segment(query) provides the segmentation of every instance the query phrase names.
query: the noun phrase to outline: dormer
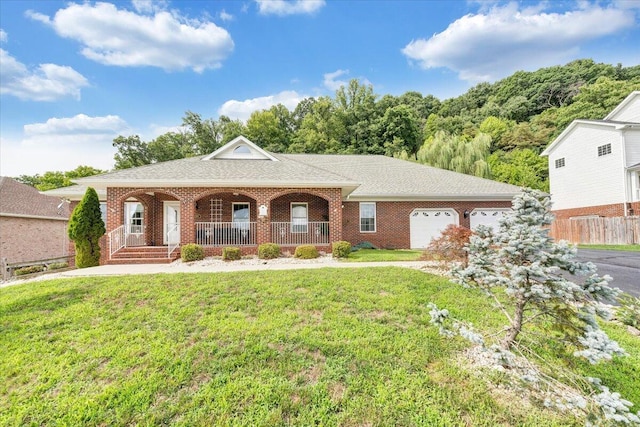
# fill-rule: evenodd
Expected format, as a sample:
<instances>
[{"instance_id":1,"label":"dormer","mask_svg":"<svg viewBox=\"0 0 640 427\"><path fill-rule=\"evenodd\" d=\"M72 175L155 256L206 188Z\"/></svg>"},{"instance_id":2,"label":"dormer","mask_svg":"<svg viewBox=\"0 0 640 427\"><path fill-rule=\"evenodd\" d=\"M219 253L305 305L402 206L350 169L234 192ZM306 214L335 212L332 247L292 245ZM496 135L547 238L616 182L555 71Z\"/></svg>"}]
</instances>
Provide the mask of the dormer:
<instances>
[{"instance_id":1,"label":"dormer","mask_svg":"<svg viewBox=\"0 0 640 427\"><path fill-rule=\"evenodd\" d=\"M203 160L212 160L216 159L225 160L261 160L278 161L278 159L252 142L244 136L239 136L234 139L207 156L203 157Z\"/></svg>"}]
</instances>

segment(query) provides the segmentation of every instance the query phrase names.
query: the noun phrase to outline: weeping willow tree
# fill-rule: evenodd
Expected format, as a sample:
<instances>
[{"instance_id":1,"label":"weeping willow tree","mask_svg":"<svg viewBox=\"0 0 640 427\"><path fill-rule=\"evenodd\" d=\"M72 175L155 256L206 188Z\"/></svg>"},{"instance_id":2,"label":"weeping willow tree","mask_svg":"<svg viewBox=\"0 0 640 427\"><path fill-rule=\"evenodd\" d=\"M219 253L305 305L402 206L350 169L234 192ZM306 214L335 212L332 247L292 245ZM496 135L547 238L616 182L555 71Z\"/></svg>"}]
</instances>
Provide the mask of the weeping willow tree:
<instances>
[{"instance_id":1,"label":"weeping willow tree","mask_svg":"<svg viewBox=\"0 0 640 427\"><path fill-rule=\"evenodd\" d=\"M478 133L476 137L471 140L467 140L463 137L456 135L451 135L443 131L438 131L433 138L428 139L419 150L417 154L417 158L418 162L440 168L462 173L486 178L490 178L490 169L487 160L490 153L491 137L483 133Z\"/></svg>"}]
</instances>

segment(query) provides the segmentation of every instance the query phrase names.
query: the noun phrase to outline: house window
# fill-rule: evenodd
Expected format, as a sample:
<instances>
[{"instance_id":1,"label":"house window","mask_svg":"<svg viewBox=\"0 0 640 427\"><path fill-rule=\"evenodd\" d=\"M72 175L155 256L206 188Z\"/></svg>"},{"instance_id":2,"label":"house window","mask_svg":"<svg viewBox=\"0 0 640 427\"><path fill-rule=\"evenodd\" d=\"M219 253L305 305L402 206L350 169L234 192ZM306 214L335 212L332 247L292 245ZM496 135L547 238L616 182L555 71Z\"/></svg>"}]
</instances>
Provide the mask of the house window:
<instances>
[{"instance_id":1,"label":"house window","mask_svg":"<svg viewBox=\"0 0 640 427\"><path fill-rule=\"evenodd\" d=\"M100 202L100 207L101 217L106 227L107 221L107 206L106 202Z\"/></svg>"},{"instance_id":2,"label":"house window","mask_svg":"<svg viewBox=\"0 0 640 427\"><path fill-rule=\"evenodd\" d=\"M232 217L233 227L238 229L247 230L249 229L250 215L250 203L233 203L232 208Z\"/></svg>"},{"instance_id":3,"label":"house window","mask_svg":"<svg viewBox=\"0 0 640 427\"><path fill-rule=\"evenodd\" d=\"M308 229L308 203L293 202L291 205L291 233L307 233Z\"/></svg>"},{"instance_id":4,"label":"house window","mask_svg":"<svg viewBox=\"0 0 640 427\"><path fill-rule=\"evenodd\" d=\"M367 203L360 203L360 232L376 232L376 204L369 202Z\"/></svg>"},{"instance_id":5,"label":"house window","mask_svg":"<svg viewBox=\"0 0 640 427\"><path fill-rule=\"evenodd\" d=\"M223 204L222 199L211 199L210 202L210 221L213 222L222 222L222 214Z\"/></svg>"},{"instance_id":6,"label":"house window","mask_svg":"<svg viewBox=\"0 0 640 427\"><path fill-rule=\"evenodd\" d=\"M611 154L611 145L610 143L598 147L598 156L600 157L606 155Z\"/></svg>"},{"instance_id":7,"label":"house window","mask_svg":"<svg viewBox=\"0 0 640 427\"><path fill-rule=\"evenodd\" d=\"M565 166L565 159L564 157L555 160L555 168L560 168Z\"/></svg>"},{"instance_id":8,"label":"house window","mask_svg":"<svg viewBox=\"0 0 640 427\"><path fill-rule=\"evenodd\" d=\"M125 212L126 230L128 234L143 234L144 218L144 208L142 204L138 202L125 202Z\"/></svg>"}]
</instances>

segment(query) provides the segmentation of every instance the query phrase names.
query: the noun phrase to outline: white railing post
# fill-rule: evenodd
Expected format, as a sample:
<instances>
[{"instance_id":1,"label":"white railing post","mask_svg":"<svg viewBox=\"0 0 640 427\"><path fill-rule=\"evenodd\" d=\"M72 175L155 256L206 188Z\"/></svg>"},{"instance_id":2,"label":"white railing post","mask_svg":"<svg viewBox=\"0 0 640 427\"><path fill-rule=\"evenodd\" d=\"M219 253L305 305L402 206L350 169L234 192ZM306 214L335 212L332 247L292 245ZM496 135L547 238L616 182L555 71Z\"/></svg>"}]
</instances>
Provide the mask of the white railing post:
<instances>
[{"instance_id":1,"label":"white railing post","mask_svg":"<svg viewBox=\"0 0 640 427\"><path fill-rule=\"evenodd\" d=\"M172 253L179 245L179 241L178 234L179 224L174 224L167 232L167 236L166 238L168 246L168 252L167 257L170 258Z\"/></svg>"},{"instance_id":2,"label":"white railing post","mask_svg":"<svg viewBox=\"0 0 640 427\"><path fill-rule=\"evenodd\" d=\"M113 254L122 248L126 247L126 243L125 226L123 225L108 233L109 247L109 258L111 259Z\"/></svg>"},{"instance_id":3,"label":"white railing post","mask_svg":"<svg viewBox=\"0 0 640 427\"><path fill-rule=\"evenodd\" d=\"M302 244L325 245L329 244L330 239L329 234L329 221L310 221L306 222L271 222L271 234L273 243L283 246L297 246Z\"/></svg>"},{"instance_id":4,"label":"white railing post","mask_svg":"<svg viewBox=\"0 0 640 427\"><path fill-rule=\"evenodd\" d=\"M205 246L223 247L224 246L252 246L256 244L256 222L195 222L196 231L196 243Z\"/></svg>"}]
</instances>

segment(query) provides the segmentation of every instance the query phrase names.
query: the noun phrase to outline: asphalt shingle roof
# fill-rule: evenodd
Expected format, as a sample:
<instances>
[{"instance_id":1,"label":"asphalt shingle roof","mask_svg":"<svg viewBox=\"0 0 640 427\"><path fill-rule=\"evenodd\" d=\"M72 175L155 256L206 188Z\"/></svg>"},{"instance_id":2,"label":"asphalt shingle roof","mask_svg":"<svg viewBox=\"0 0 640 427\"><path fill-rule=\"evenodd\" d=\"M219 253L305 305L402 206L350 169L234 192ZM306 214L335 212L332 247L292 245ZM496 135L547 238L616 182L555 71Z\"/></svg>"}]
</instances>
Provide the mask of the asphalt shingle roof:
<instances>
[{"instance_id":1,"label":"asphalt shingle roof","mask_svg":"<svg viewBox=\"0 0 640 427\"><path fill-rule=\"evenodd\" d=\"M120 185L151 184L178 186L184 185L235 186L296 186L309 185L346 188L353 191L349 197L446 199L459 198L486 198L491 197L509 199L521 189L511 185L379 155L328 155L306 154L273 154L279 161L265 160L216 159L202 160L203 156L176 160L117 171L77 180L79 184L103 188Z\"/></svg>"},{"instance_id":2,"label":"asphalt shingle roof","mask_svg":"<svg viewBox=\"0 0 640 427\"><path fill-rule=\"evenodd\" d=\"M69 218L70 215L68 203L64 203L59 210L58 207L61 201L59 198L41 194L37 189L8 177L0 177L0 213L10 215L20 215L44 217Z\"/></svg>"},{"instance_id":3,"label":"asphalt shingle roof","mask_svg":"<svg viewBox=\"0 0 640 427\"><path fill-rule=\"evenodd\" d=\"M511 185L411 162L380 155L330 155L290 154L278 156L301 162L342 175L361 184L351 195L361 197L441 197L501 195L511 197L521 191L518 187Z\"/></svg>"}]
</instances>

